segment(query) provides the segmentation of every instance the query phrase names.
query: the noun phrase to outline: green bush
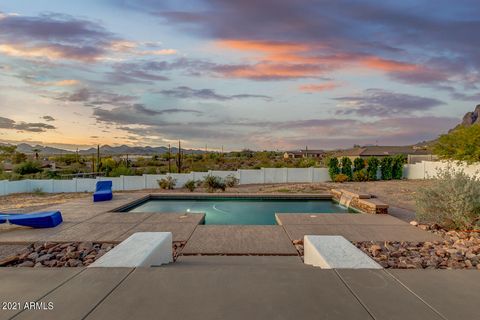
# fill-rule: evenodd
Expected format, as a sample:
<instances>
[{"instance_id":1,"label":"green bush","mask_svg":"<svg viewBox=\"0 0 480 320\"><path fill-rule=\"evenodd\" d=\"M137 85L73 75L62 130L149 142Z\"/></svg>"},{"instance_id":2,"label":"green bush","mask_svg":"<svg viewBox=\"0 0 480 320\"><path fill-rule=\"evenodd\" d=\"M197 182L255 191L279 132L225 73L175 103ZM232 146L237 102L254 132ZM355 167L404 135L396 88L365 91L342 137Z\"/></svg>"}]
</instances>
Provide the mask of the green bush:
<instances>
[{"instance_id":1,"label":"green bush","mask_svg":"<svg viewBox=\"0 0 480 320\"><path fill-rule=\"evenodd\" d=\"M353 174L353 181L361 182L363 181L367 181L369 180L368 173L366 169L361 169L363 170L355 171Z\"/></svg>"},{"instance_id":2,"label":"green bush","mask_svg":"<svg viewBox=\"0 0 480 320\"><path fill-rule=\"evenodd\" d=\"M379 162L378 158L374 157L370 157L367 161L367 170L368 180L375 181L373 180L377 180L377 174L379 163Z\"/></svg>"},{"instance_id":3,"label":"green bush","mask_svg":"<svg viewBox=\"0 0 480 320\"><path fill-rule=\"evenodd\" d=\"M108 176L113 177L118 177L122 175L134 175L134 171L132 169L128 168L125 166L121 165L112 169L109 171Z\"/></svg>"},{"instance_id":4,"label":"green bush","mask_svg":"<svg viewBox=\"0 0 480 320\"><path fill-rule=\"evenodd\" d=\"M239 183L239 179L233 175L231 174L227 176L224 181L227 187L231 188L237 186Z\"/></svg>"},{"instance_id":5,"label":"green bush","mask_svg":"<svg viewBox=\"0 0 480 320\"><path fill-rule=\"evenodd\" d=\"M353 163L354 166L353 171L354 173L359 171L365 168L365 160L359 157L357 159L356 157Z\"/></svg>"},{"instance_id":6,"label":"green bush","mask_svg":"<svg viewBox=\"0 0 480 320\"><path fill-rule=\"evenodd\" d=\"M392 178L395 179L402 179L403 177L403 168L405 161L405 156L403 155L395 155L397 156L393 157L392 164Z\"/></svg>"},{"instance_id":7,"label":"green bush","mask_svg":"<svg viewBox=\"0 0 480 320\"><path fill-rule=\"evenodd\" d=\"M340 172L339 166L339 162L337 158L333 157L329 159L328 163L328 167L329 175L332 181L335 181L335 176L339 174Z\"/></svg>"},{"instance_id":8,"label":"green bush","mask_svg":"<svg viewBox=\"0 0 480 320\"><path fill-rule=\"evenodd\" d=\"M467 163L471 163L480 161L480 125L473 125L468 127L461 126L451 131L447 134L441 135L433 147L433 152L438 155L442 159L449 159L453 160L466 161Z\"/></svg>"},{"instance_id":9,"label":"green bush","mask_svg":"<svg viewBox=\"0 0 480 320\"><path fill-rule=\"evenodd\" d=\"M340 174L335 175L334 182L342 183L348 181L349 181L349 177L346 175L342 173L338 173Z\"/></svg>"},{"instance_id":10,"label":"green bush","mask_svg":"<svg viewBox=\"0 0 480 320\"><path fill-rule=\"evenodd\" d=\"M42 171L42 169L39 162L33 161L27 161L18 165L14 168L14 172L21 175L32 174L34 174Z\"/></svg>"},{"instance_id":11,"label":"green bush","mask_svg":"<svg viewBox=\"0 0 480 320\"><path fill-rule=\"evenodd\" d=\"M420 189L416 195L416 202L417 208L416 213L418 221L425 222L436 223L445 228L464 229L471 229L480 228L480 176L476 175L472 177L466 174L461 170L456 170L449 167L444 170L439 170L436 177L435 183L428 187Z\"/></svg>"},{"instance_id":12,"label":"green bush","mask_svg":"<svg viewBox=\"0 0 480 320\"><path fill-rule=\"evenodd\" d=\"M191 193L192 192L196 189L197 185L197 182L196 181L191 179L192 180L188 180L184 185L184 188L188 189Z\"/></svg>"},{"instance_id":13,"label":"green bush","mask_svg":"<svg viewBox=\"0 0 480 320\"><path fill-rule=\"evenodd\" d=\"M176 184L177 180L170 176L165 177L167 178L163 178L159 180L158 181L159 187L166 190L170 190L174 189Z\"/></svg>"},{"instance_id":14,"label":"green bush","mask_svg":"<svg viewBox=\"0 0 480 320\"><path fill-rule=\"evenodd\" d=\"M342 165L341 169L341 173L347 176L348 178L348 180L352 180L352 163L351 159L347 157L343 157L341 160L341 165Z\"/></svg>"},{"instance_id":15,"label":"green bush","mask_svg":"<svg viewBox=\"0 0 480 320\"><path fill-rule=\"evenodd\" d=\"M226 185L222 178L215 176L211 175L207 175L204 179L203 181L203 185L209 193L210 192L215 192L213 191L220 190L225 191L226 187Z\"/></svg>"},{"instance_id":16,"label":"green bush","mask_svg":"<svg viewBox=\"0 0 480 320\"><path fill-rule=\"evenodd\" d=\"M392 157L388 156L387 156L382 159L380 164L381 174L382 180L391 180L392 178L392 164L393 160Z\"/></svg>"}]
</instances>

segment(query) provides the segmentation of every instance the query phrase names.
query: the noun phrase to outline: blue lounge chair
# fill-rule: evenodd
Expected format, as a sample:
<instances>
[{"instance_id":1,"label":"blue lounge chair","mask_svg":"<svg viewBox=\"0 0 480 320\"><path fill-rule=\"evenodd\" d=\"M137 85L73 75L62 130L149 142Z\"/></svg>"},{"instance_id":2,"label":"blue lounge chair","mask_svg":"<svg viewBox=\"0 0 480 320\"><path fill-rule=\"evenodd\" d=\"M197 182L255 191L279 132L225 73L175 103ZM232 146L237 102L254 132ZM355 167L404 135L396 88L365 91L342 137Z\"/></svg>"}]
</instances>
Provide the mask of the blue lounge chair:
<instances>
[{"instance_id":1,"label":"blue lounge chair","mask_svg":"<svg viewBox=\"0 0 480 320\"><path fill-rule=\"evenodd\" d=\"M94 202L105 201L111 200L113 196L112 191L112 181L97 181L96 186L96 190L93 195L93 200Z\"/></svg>"},{"instance_id":2,"label":"blue lounge chair","mask_svg":"<svg viewBox=\"0 0 480 320\"><path fill-rule=\"evenodd\" d=\"M28 214L18 214L4 213L0 213L0 223L4 223L8 221L9 223L22 226L26 226L34 228L49 228L54 227L58 225L63 222L62 216L60 211L52 211L50 212L43 212Z\"/></svg>"}]
</instances>

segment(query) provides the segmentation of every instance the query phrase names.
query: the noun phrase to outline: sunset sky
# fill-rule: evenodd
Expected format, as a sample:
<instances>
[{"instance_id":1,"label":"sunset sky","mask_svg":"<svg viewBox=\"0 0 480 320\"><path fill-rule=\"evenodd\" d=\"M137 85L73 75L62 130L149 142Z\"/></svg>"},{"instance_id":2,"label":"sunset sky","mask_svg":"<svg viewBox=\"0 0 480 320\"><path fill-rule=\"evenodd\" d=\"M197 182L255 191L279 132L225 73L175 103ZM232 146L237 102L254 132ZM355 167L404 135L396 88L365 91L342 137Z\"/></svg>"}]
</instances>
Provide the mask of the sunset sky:
<instances>
[{"instance_id":1,"label":"sunset sky","mask_svg":"<svg viewBox=\"0 0 480 320\"><path fill-rule=\"evenodd\" d=\"M238 149L297 149L305 147L330 149L361 144L405 145L435 138L460 122L461 117L480 103L480 2L476 0L335 1L249 0L236 1L208 0L201 1L105 0L62 1L57 0L0 0L0 142L43 144L71 149L90 147L97 144L162 146L181 138L186 147Z\"/></svg>"}]
</instances>

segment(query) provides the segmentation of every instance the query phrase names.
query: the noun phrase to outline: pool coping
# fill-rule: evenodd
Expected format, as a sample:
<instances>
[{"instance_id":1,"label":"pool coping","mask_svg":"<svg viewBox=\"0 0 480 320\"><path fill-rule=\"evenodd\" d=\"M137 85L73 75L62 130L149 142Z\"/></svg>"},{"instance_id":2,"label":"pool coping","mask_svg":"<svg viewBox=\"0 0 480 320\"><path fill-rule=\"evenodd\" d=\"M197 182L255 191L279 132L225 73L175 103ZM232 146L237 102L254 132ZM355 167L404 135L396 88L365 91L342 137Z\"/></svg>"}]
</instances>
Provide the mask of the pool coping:
<instances>
[{"instance_id":1,"label":"pool coping","mask_svg":"<svg viewBox=\"0 0 480 320\"><path fill-rule=\"evenodd\" d=\"M228 198L243 199L252 199L281 200L297 199L300 200L329 200L336 201L331 193L313 194L282 194L278 193L269 194L247 193L204 193L151 193L147 195L110 210L107 212L128 212L127 210L131 209L140 204L147 201L152 200L170 199L177 200L203 199L207 198L214 199Z\"/></svg>"}]
</instances>

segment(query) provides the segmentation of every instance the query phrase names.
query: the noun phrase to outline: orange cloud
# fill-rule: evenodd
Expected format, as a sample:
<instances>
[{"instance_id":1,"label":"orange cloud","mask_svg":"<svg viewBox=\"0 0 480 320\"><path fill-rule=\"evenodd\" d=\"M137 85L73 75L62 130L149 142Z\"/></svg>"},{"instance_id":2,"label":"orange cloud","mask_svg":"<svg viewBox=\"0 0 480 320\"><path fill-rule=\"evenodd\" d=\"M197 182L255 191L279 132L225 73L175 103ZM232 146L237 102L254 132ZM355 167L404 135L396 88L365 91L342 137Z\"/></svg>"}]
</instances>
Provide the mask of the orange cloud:
<instances>
[{"instance_id":1,"label":"orange cloud","mask_svg":"<svg viewBox=\"0 0 480 320\"><path fill-rule=\"evenodd\" d=\"M220 71L222 74L229 77L235 77L257 79L273 79L302 78L319 76L326 72L344 68L351 66L360 65L361 67L386 72L408 72L415 71L419 69L418 65L385 59L375 56L367 56L359 54L341 53L323 55L320 53L336 51L322 44L317 44L313 45L309 44L293 42L260 41L248 40L221 40L216 42L219 47L239 51L253 53L256 63L249 65L237 66ZM303 91L321 91L330 90L334 88L321 86L306 88L299 88Z\"/></svg>"},{"instance_id":2,"label":"orange cloud","mask_svg":"<svg viewBox=\"0 0 480 320\"><path fill-rule=\"evenodd\" d=\"M378 57L372 56L362 59L361 59L360 63L367 68L379 70L387 72L409 72L417 70L419 68L418 65L390 60L380 58Z\"/></svg>"},{"instance_id":3,"label":"orange cloud","mask_svg":"<svg viewBox=\"0 0 480 320\"><path fill-rule=\"evenodd\" d=\"M7 55L16 57L29 58L38 58L57 59L62 57L63 53L52 48L46 47L27 47L19 45L7 44L0 44L0 52Z\"/></svg>"},{"instance_id":4,"label":"orange cloud","mask_svg":"<svg viewBox=\"0 0 480 320\"><path fill-rule=\"evenodd\" d=\"M307 92L320 92L333 90L341 85L338 84L333 82L325 82L327 83L319 84L311 84L301 85L299 88L300 91Z\"/></svg>"}]
</instances>

